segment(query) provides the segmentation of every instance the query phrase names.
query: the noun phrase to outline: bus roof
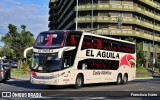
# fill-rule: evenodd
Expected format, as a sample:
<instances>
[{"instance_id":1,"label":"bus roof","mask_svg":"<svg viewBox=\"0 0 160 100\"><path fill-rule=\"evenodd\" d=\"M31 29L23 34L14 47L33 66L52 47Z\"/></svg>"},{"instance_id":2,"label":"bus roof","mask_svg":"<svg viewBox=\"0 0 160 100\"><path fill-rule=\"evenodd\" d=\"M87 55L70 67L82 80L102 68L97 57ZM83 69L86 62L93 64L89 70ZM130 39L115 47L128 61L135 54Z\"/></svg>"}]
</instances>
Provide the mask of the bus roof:
<instances>
[{"instance_id":1,"label":"bus roof","mask_svg":"<svg viewBox=\"0 0 160 100\"><path fill-rule=\"evenodd\" d=\"M44 31L39 34L43 33L47 33L60 32L81 32L82 34L82 31L78 31L70 30L51 30L47 31Z\"/></svg>"},{"instance_id":2,"label":"bus roof","mask_svg":"<svg viewBox=\"0 0 160 100\"><path fill-rule=\"evenodd\" d=\"M47 33L60 32L64 32L68 33L69 32L74 32L81 33L85 35L87 35L99 37L107 39L115 40L118 41L132 44L136 44L133 42L132 42L124 40L114 38L103 35L95 34L87 32L80 31L70 30L51 30L47 31L44 31L39 34L43 33Z\"/></svg>"},{"instance_id":3,"label":"bus roof","mask_svg":"<svg viewBox=\"0 0 160 100\"><path fill-rule=\"evenodd\" d=\"M136 43L128 41L115 38L110 37L103 35L95 34L86 32L82 33L85 35L94 36L107 39L114 40L127 43L134 44Z\"/></svg>"}]
</instances>

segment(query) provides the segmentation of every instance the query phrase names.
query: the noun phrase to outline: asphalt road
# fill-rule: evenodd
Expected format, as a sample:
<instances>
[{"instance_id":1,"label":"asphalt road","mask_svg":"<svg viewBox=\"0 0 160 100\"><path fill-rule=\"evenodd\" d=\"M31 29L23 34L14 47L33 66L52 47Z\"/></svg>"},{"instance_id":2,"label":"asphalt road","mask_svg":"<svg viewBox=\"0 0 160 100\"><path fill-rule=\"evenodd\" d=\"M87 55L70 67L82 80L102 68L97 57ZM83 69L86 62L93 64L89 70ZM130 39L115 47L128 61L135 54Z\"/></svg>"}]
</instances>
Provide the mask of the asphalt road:
<instances>
[{"instance_id":1,"label":"asphalt road","mask_svg":"<svg viewBox=\"0 0 160 100\"><path fill-rule=\"evenodd\" d=\"M2 92L21 93L40 93L38 94L42 96L42 98L48 98L55 97L53 98L60 97L76 97L77 100L81 100L83 96L83 98L84 98L101 99L108 99L108 98L112 99L113 97L116 98L126 99L126 100L131 97L135 97L135 96L137 97L133 99L136 100L146 99L150 98L155 97L154 99L160 100L160 83L160 79L141 79L135 80L131 82L127 82L129 83L125 85L116 85L113 83L94 84L86 85L83 87L79 89L75 89L71 86L60 86L53 89L49 89L46 85L38 85L32 84L27 80L16 80L10 79L12 80L7 81L4 83L0 83L0 88L1 94L2 96ZM11 95L17 97L19 97L16 95ZM159 96L158 99L157 96L158 96Z\"/></svg>"}]
</instances>

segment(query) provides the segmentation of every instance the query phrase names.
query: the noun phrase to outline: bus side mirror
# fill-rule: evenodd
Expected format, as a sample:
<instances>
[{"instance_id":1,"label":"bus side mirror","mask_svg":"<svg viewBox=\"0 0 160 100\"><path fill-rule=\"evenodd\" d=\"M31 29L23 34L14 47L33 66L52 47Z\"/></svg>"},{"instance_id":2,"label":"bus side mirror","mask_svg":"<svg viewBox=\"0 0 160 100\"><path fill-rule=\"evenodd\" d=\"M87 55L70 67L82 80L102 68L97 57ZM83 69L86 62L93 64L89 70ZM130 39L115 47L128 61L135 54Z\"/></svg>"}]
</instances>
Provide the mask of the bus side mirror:
<instances>
[{"instance_id":1,"label":"bus side mirror","mask_svg":"<svg viewBox=\"0 0 160 100\"><path fill-rule=\"evenodd\" d=\"M62 53L65 51L68 51L73 50L77 47L74 46L72 47L65 47L59 50L58 53L58 58L61 58L62 57Z\"/></svg>"}]
</instances>

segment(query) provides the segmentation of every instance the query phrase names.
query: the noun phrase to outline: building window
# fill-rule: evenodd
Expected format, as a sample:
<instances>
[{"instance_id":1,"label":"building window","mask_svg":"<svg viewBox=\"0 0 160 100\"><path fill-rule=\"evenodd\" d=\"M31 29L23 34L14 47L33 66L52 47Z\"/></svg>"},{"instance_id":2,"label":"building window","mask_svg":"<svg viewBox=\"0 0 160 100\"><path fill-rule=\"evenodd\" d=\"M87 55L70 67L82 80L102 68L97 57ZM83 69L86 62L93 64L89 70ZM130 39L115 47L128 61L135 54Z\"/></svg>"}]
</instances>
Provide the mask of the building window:
<instances>
[{"instance_id":1,"label":"building window","mask_svg":"<svg viewBox=\"0 0 160 100\"><path fill-rule=\"evenodd\" d=\"M122 1L123 5L133 5L133 0L124 0Z\"/></svg>"},{"instance_id":2,"label":"building window","mask_svg":"<svg viewBox=\"0 0 160 100\"><path fill-rule=\"evenodd\" d=\"M109 3L109 0L99 0L99 3Z\"/></svg>"},{"instance_id":3,"label":"building window","mask_svg":"<svg viewBox=\"0 0 160 100\"><path fill-rule=\"evenodd\" d=\"M111 17L118 17L120 14L120 12L111 12L110 15L111 13Z\"/></svg>"},{"instance_id":4,"label":"building window","mask_svg":"<svg viewBox=\"0 0 160 100\"><path fill-rule=\"evenodd\" d=\"M123 17L128 18L132 18L132 13L123 13Z\"/></svg>"},{"instance_id":5,"label":"building window","mask_svg":"<svg viewBox=\"0 0 160 100\"><path fill-rule=\"evenodd\" d=\"M112 4L116 4L120 5L122 1L120 0L110 0L111 5Z\"/></svg>"}]
</instances>

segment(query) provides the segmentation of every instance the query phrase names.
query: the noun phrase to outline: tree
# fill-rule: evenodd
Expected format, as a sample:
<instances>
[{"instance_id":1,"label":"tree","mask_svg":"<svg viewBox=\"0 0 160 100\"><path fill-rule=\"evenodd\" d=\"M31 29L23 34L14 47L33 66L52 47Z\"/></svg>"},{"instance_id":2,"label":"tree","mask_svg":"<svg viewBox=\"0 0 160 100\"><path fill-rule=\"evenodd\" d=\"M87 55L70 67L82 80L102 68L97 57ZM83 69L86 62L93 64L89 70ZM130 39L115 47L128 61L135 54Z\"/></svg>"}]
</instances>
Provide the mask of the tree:
<instances>
[{"instance_id":1,"label":"tree","mask_svg":"<svg viewBox=\"0 0 160 100\"><path fill-rule=\"evenodd\" d=\"M138 50L137 51L137 58L136 63L137 61L137 67L143 66L141 65L143 64L145 66L146 59L145 59L143 51L140 49Z\"/></svg>"},{"instance_id":2,"label":"tree","mask_svg":"<svg viewBox=\"0 0 160 100\"><path fill-rule=\"evenodd\" d=\"M135 41L134 37L129 37L125 38L126 41L135 42L136 44L136 39Z\"/></svg>"},{"instance_id":3,"label":"tree","mask_svg":"<svg viewBox=\"0 0 160 100\"><path fill-rule=\"evenodd\" d=\"M16 57L17 59L18 57L18 68L20 68L21 62L23 58L23 54L24 50L28 47L33 46L35 39L34 41L34 37L33 34L28 31L26 31L26 27L25 25L21 25L20 29L19 27L18 29L17 26L11 24L10 23L8 27L9 31L6 35L2 37L2 41L6 44L5 45L9 46L9 49L10 47L13 51ZM19 32L18 30L19 28Z\"/></svg>"}]
</instances>

